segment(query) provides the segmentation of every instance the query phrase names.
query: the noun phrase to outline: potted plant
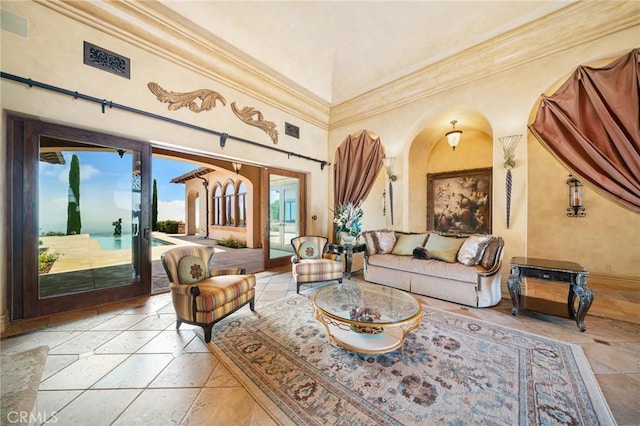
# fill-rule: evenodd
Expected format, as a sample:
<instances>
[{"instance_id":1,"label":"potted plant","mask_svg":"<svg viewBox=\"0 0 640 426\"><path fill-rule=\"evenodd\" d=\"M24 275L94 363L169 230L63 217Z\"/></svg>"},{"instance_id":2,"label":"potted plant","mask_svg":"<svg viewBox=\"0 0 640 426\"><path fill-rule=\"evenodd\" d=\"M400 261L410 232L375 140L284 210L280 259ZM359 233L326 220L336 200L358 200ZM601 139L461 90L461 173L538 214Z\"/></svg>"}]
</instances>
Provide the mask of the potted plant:
<instances>
[{"instance_id":1,"label":"potted plant","mask_svg":"<svg viewBox=\"0 0 640 426\"><path fill-rule=\"evenodd\" d=\"M363 216L363 210L358 206L356 206L352 203L346 203L344 204L337 204L333 212L334 216L333 221L336 225L337 236L339 241L344 244L351 244L361 235L361 220Z\"/></svg>"}]
</instances>

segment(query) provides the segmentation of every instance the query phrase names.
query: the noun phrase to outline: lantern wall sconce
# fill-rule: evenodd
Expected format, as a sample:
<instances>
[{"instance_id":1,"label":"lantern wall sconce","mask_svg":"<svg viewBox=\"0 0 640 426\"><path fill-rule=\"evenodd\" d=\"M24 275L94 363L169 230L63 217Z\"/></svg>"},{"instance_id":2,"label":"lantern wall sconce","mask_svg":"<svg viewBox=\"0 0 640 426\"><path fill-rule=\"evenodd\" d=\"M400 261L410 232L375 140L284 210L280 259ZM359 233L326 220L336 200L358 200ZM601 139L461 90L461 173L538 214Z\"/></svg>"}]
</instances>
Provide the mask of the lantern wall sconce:
<instances>
[{"instance_id":1,"label":"lantern wall sconce","mask_svg":"<svg viewBox=\"0 0 640 426\"><path fill-rule=\"evenodd\" d=\"M583 184L570 174L569 178L566 182L569 187L569 206L567 209L567 217L586 217L586 209L583 204Z\"/></svg>"},{"instance_id":2,"label":"lantern wall sconce","mask_svg":"<svg viewBox=\"0 0 640 426\"><path fill-rule=\"evenodd\" d=\"M233 162L232 165L234 170L236 174L239 174L239 172L241 169L242 165L241 163Z\"/></svg>"},{"instance_id":3,"label":"lantern wall sconce","mask_svg":"<svg viewBox=\"0 0 640 426\"><path fill-rule=\"evenodd\" d=\"M515 149L522 136L523 135L512 135L499 138L499 141L503 148L505 163L502 165L507 169L505 181L506 207L506 226L508 230L510 227L511 195L512 189L512 176L511 169L515 167Z\"/></svg>"},{"instance_id":4,"label":"lantern wall sconce","mask_svg":"<svg viewBox=\"0 0 640 426\"><path fill-rule=\"evenodd\" d=\"M448 144L453 148L454 152L456 147L459 143L462 132L463 131L455 129L455 126L457 122L457 120L453 120L450 122L452 126L452 130L446 133L447 140Z\"/></svg>"}]
</instances>

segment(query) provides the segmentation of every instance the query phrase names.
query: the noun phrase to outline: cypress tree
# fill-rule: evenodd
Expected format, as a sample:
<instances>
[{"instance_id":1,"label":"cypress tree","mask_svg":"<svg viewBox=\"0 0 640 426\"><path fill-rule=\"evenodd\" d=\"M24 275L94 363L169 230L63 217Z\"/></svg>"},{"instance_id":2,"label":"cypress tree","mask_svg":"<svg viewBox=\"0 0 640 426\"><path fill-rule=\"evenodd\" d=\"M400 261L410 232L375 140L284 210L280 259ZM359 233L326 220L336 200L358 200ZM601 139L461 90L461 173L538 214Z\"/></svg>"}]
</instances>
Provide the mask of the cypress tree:
<instances>
[{"instance_id":1,"label":"cypress tree","mask_svg":"<svg viewBox=\"0 0 640 426\"><path fill-rule=\"evenodd\" d=\"M67 235L81 234L80 196L80 169L78 156L74 154L71 161L69 175L69 182L67 218Z\"/></svg>"},{"instance_id":2,"label":"cypress tree","mask_svg":"<svg viewBox=\"0 0 640 426\"><path fill-rule=\"evenodd\" d=\"M158 228L157 220L158 216L158 210L157 187L157 182L155 178L153 181L152 204L152 230L157 232Z\"/></svg>"}]
</instances>

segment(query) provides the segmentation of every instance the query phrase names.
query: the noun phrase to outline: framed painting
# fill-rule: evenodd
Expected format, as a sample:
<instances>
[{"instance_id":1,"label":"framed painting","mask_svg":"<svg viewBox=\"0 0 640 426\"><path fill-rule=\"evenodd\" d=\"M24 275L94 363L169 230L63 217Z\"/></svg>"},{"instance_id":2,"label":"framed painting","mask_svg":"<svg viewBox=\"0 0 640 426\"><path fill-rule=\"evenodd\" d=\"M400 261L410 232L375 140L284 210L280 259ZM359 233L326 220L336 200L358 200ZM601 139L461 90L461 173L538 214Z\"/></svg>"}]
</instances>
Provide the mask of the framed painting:
<instances>
[{"instance_id":1,"label":"framed painting","mask_svg":"<svg viewBox=\"0 0 640 426\"><path fill-rule=\"evenodd\" d=\"M485 168L427 174L427 230L433 230L445 233L464 234L492 234L492 168Z\"/></svg>"}]
</instances>

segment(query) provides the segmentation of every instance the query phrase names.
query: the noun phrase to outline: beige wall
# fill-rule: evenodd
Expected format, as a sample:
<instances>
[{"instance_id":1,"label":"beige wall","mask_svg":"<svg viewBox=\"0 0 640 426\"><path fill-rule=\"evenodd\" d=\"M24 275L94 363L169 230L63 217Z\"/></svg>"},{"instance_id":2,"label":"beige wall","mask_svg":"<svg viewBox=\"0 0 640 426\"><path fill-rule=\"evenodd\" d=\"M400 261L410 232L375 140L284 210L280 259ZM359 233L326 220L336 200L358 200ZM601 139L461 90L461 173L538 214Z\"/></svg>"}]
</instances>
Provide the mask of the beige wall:
<instances>
[{"instance_id":1,"label":"beige wall","mask_svg":"<svg viewBox=\"0 0 640 426\"><path fill-rule=\"evenodd\" d=\"M505 261L502 277L504 283L509 273L508 261L511 257L527 255L577 261L586 267L592 275L637 284L640 279L640 215L628 212L587 189L585 195L588 212L586 218L570 219L565 216L567 193L566 181L567 173L555 159L541 149L537 140L528 134L527 126L538 96L579 65L626 54L637 45L639 28L635 27L504 71L378 114L331 129L329 134L330 152L334 151L345 135L364 128L379 135L388 153L396 157L396 164L401 166L394 188L395 220L394 225L381 215L382 193L385 180L383 172L365 205L364 228L369 229L384 227L408 231L424 230L426 203L425 193L426 173L466 168L473 164L485 164L476 153L466 155L464 146L479 136L491 159L488 165L493 167L493 233L505 239ZM505 208L505 182L506 170L499 138L514 134L524 135L516 149L513 182L510 230L506 229ZM464 128L467 115L477 134L465 130L455 155L438 145L445 131L436 134L434 128L445 129L451 119L458 119Z\"/></svg>"}]
</instances>

